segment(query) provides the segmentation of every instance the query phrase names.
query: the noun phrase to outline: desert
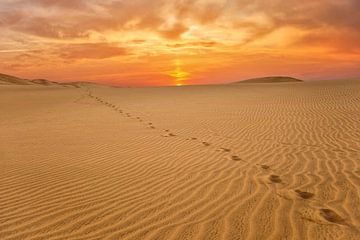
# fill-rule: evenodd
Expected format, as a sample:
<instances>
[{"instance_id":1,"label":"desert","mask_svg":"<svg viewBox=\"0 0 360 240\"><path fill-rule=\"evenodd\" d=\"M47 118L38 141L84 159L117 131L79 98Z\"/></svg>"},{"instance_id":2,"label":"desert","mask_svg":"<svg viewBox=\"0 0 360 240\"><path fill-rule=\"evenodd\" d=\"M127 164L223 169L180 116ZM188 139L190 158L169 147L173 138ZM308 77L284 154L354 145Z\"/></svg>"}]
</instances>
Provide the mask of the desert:
<instances>
[{"instance_id":1,"label":"desert","mask_svg":"<svg viewBox=\"0 0 360 240\"><path fill-rule=\"evenodd\" d=\"M360 212L360 80L252 83L173 87L121 88L90 84L71 85L30 83L2 79L0 90L0 238L5 240L16 239L273 239L360 239Z\"/></svg>"},{"instance_id":2,"label":"desert","mask_svg":"<svg viewBox=\"0 0 360 240\"><path fill-rule=\"evenodd\" d=\"M360 240L360 0L67 0L0 0L0 240Z\"/></svg>"}]
</instances>

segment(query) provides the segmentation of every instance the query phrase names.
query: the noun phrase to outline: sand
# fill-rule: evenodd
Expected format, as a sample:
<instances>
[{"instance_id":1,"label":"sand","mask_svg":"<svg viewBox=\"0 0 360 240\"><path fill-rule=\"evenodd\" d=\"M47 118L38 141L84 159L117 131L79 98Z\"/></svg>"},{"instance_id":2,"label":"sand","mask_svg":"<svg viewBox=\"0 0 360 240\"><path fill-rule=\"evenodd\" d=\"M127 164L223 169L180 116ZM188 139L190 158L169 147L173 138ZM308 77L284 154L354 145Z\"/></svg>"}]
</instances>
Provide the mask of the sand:
<instances>
[{"instance_id":1,"label":"sand","mask_svg":"<svg viewBox=\"0 0 360 240\"><path fill-rule=\"evenodd\" d=\"M230 239L360 239L360 80L293 83L251 84L149 88L116 88L84 85L78 88L32 85L0 85L0 239L157 239Z\"/></svg>"}]
</instances>

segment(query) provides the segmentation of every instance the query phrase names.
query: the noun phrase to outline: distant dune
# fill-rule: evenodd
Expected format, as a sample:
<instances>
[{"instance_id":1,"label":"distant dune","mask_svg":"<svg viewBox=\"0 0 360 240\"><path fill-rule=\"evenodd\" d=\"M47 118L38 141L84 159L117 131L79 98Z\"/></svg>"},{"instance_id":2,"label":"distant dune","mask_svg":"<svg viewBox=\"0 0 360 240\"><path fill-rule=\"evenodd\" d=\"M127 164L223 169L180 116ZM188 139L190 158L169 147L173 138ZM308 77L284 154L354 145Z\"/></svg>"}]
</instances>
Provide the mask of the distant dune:
<instances>
[{"instance_id":1,"label":"distant dune","mask_svg":"<svg viewBox=\"0 0 360 240\"><path fill-rule=\"evenodd\" d=\"M235 84L240 83L275 83L292 82L303 82L303 80L297 79L292 77L282 76L269 76L271 77L256 78L235 82Z\"/></svg>"},{"instance_id":2,"label":"distant dune","mask_svg":"<svg viewBox=\"0 0 360 240\"><path fill-rule=\"evenodd\" d=\"M95 83L79 81L77 82L73 82L61 83L44 79L31 79L33 80L19 78L14 76L3 74L0 73L0 85L36 85L51 86L58 85L56 86L73 87L78 88L83 86L100 85L96 83ZM271 77L256 78L245 80L240 81L232 83L233 84L244 83L274 83L297 82L303 82L303 80L297 79L292 77L282 76L269 76Z\"/></svg>"},{"instance_id":3,"label":"distant dune","mask_svg":"<svg viewBox=\"0 0 360 240\"><path fill-rule=\"evenodd\" d=\"M36 79L32 80L26 80L33 84L43 85L45 86L56 85L60 85L60 83L52 81L51 81L44 79Z\"/></svg>"},{"instance_id":4,"label":"distant dune","mask_svg":"<svg viewBox=\"0 0 360 240\"><path fill-rule=\"evenodd\" d=\"M32 83L27 80L18 78L13 76L2 74L0 72L0 84L3 85L31 85Z\"/></svg>"},{"instance_id":5,"label":"distant dune","mask_svg":"<svg viewBox=\"0 0 360 240\"><path fill-rule=\"evenodd\" d=\"M95 85L99 85L95 83L85 82L73 82L61 83L44 79L31 79L33 80L28 79L24 79L0 73L0 85L35 85L50 86L54 86L73 87L78 88L82 86Z\"/></svg>"}]
</instances>

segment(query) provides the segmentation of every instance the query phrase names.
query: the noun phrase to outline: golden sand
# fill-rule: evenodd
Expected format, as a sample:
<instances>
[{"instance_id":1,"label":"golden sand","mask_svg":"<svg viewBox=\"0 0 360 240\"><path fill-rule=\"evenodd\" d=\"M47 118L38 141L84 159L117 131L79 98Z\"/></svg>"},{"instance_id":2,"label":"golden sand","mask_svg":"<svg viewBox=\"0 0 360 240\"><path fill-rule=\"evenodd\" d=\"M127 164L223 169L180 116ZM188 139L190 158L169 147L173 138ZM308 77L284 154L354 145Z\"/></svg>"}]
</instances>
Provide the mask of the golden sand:
<instances>
[{"instance_id":1,"label":"golden sand","mask_svg":"<svg viewBox=\"0 0 360 240\"><path fill-rule=\"evenodd\" d=\"M165 239L222 239L226 240L253 239L360 239L360 80L293 83L251 84L149 88L117 88L85 85L79 88L32 85L1 85L0 90L0 239L87 239Z\"/></svg>"}]
</instances>

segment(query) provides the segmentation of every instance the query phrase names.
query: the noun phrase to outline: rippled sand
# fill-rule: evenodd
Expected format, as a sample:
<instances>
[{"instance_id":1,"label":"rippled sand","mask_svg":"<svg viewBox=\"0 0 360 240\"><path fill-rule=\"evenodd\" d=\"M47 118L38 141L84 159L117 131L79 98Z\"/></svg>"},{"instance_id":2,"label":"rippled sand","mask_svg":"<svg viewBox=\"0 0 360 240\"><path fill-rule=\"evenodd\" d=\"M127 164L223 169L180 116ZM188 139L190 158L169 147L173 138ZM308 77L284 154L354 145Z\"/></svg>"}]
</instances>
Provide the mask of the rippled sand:
<instances>
[{"instance_id":1,"label":"rippled sand","mask_svg":"<svg viewBox=\"0 0 360 240\"><path fill-rule=\"evenodd\" d=\"M151 88L119 88L88 86L69 88L58 86L0 86L0 239L165 239L237 239L360 239L360 80L294 83L252 84Z\"/></svg>"}]
</instances>

